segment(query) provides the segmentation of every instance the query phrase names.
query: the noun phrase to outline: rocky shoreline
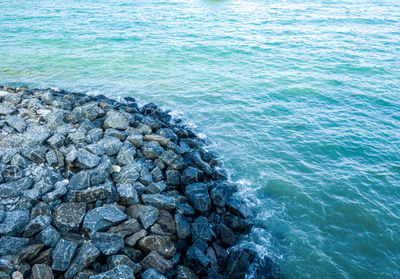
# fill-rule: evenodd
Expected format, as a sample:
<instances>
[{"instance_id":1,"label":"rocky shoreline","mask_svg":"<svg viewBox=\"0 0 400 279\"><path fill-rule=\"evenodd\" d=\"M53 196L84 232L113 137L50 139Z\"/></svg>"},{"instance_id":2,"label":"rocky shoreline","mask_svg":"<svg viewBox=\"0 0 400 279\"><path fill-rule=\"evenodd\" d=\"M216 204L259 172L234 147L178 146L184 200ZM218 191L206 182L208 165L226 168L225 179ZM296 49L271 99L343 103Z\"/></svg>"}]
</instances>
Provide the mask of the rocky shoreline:
<instances>
[{"instance_id":1,"label":"rocky shoreline","mask_svg":"<svg viewBox=\"0 0 400 279\"><path fill-rule=\"evenodd\" d=\"M0 86L0 278L80 278L102 279L107 278L228 278L243 279L252 262L263 262L256 273L258 278L276 278L277 266L267 258L260 259L252 249L235 249L239 236L249 233L253 225L253 212L237 194L237 186L227 180L227 175L213 155L204 150L204 143L188 128L171 119L170 115L152 103L139 108L134 98L128 97L119 102L101 95L94 96L51 89L35 89L6 87Z\"/></svg>"}]
</instances>

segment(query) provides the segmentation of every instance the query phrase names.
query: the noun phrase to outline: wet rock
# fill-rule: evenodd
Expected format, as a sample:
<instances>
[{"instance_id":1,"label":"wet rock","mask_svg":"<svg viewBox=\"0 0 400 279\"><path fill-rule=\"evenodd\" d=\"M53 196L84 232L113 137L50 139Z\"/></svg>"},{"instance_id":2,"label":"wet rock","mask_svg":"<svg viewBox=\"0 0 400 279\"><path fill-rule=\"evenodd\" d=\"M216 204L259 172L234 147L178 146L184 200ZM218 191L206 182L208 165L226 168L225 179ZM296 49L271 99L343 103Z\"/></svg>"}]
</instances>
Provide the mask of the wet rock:
<instances>
[{"instance_id":1,"label":"wet rock","mask_svg":"<svg viewBox=\"0 0 400 279\"><path fill-rule=\"evenodd\" d=\"M183 169L185 166L185 164L182 157L174 152L174 151L169 149L169 150L164 151L160 156L160 158L169 168L179 170Z\"/></svg>"},{"instance_id":2,"label":"wet rock","mask_svg":"<svg viewBox=\"0 0 400 279\"><path fill-rule=\"evenodd\" d=\"M84 169L90 169L96 167L99 163L101 159L101 158L91 153L84 149L78 149L77 152L76 157L77 155L77 161L80 167Z\"/></svg>"},{"instance_id":3,"label":"wet rock","mask_svg":"<svg viewBox=\"0 0 400 279\"><path fill-rule=\"evenodd\" d=\"M233 193L237 191L236 187L230 184L231 183L221 182L217 182L215 186L212 188L210 192L210 196L212 200L214 205L221 207L224 207L228 200L229 200Z\"/></svg>"},{"instance_id":4,"label":"wet rock","mask_svg":"<svg viewBox=\"0 0 400 279\"><path fill-rule=\"evenodd\" d=\"M55 209L53 215L54 225L62 231L78 231L80 225L86 212L86 205L83 203L64 203Z\"/></svg>"},{"instance_id":5,"label":"wet rock","mask_svg":"<svg viewBox=\"0 0 400 279\"><path fill-rule=\"evenodd\" d=\"M228 257L226 269L224 275L225 278L240 279L244 279L246 275L248 269L250 265L250 259L249 255L245 252L240 250L232 250Z\"/></svg>"},{"instance_id":6,"label":"wet rock","mask_svg":"<svg viewBox=\"0 0 400 279\"><path fill-rule=\"evenodd\" d=\"M62 271L66 271L70 264L75 254L76 250L78 246L76 243L62 239L60 239L57 243L55 247L52 252L52 268L53 270Z\"/></svg>"},{"instance_id":7,"label":"wet rock","mask_svg":"<svg viewBox=\"0 0 400 279\"><path fill-rule=\"evenodd\" d=\"M237 237L226 225L222 224L218 224L217 229L217 231L223 243L230 247L236 244L237 242Z\"/></svg>"},{"instance_id":8,"label":"wet rock","mask_svg":"<svg viewBox=\"0 0 400 279\"><path fill-rule=\"evenodd\" d=\"M155 207L151 206L144 206L139 209L139 217L142 224L145 230L151 226L155 223L159 216L159 212Z\"/></svg>"},{"instance_id":9,"label":"wet rock","mask_svg":"<svg viewBox=\"0 0 400 279\"><path fill-rule=\"evenodd\" d=\"M199 169L192 167L188 167L183 171L181 179L182 183L182 184L187 185L194 183L199 182L201 174Z\"/></svg>"},{"instance_id":10,"label":"wet rock","mask_svg":"<svg viewBox=\"0 0 400 279\"><path fill-rule=\"evenodd\" d=\"M171 185L176 186L180 185L181 181L181 175L179 171L178 170L168 169L166 171L166 181L168 185Z\"/></svg>"},{"instance_id":11,"label":"wet rock","mask_svg":"<svg viewBox=\"0 0 400 279\"><path fill-rule=\"evenodd\" d=\"M210 224L206 218L202 216L199 216L191 226L191 232L193 241L199 239L207 242L211 241L211 233Z\"/></svg>"},{"instance_id":12,"label":"wet rock","mask_svg":"<svg viewBox=\"0 0 400 279\"><path fill-rule=\"evenodd\" d=\"M105 255L110 255L115 254L122 248L124 244L124 240L122 236L118 234L112 233L93 232L89 235L94 244L98 249L99 251Z\"/></svg>"},{"instance_id":13,"label":"wet rock","mask_svg":"<svg viewBox=\"0 0 400 279\"><path fill-rule=\"evenodd\" d=\"M167 258L171 258L176 252L176 249L174 244L168 236L152 235L143 238L139 240L138 245L139 249L140 249L147 253L154 251Z\"/></svg>"},{"instance_id":14,"label":"wet rock","mask_svg":"<svg viewBox=\"0 0 400 279\"><path fill-rule=\"evenodd\" d=\"M266 255L259 261L257 268L256 274L257 278L264 279L278 279L280 278L279 273L280 270L278 265L273 261Z\"/></svg>"},{"instance_id":15,"label":"wet rock","mask_svg":"<svg viewBox=\"0 0 400 279\"><path fill-rule=\"evenodd\" d=\"M157 159L161 154L164 150L159 144L159 143L155 141L151 141L149 142L145 142L142 147L142 154L150 159Z\"/></svg>"},{"instance_id":16,"label":"wet rock","mask_svg":"<svg viewBox=\"0 0 400 279\"><path fill-rule=\"evenodd\" d=\"M58 241L60 237L60 233L53 227L50 225L51 226L47 226L47 228L40 232L36 238L39 241L44 244L44 245L53 247Z\"/></svg>"},{"instance_id":17,"label":"wet rock","mask_svg":"<svg viewBox=\"0 0 400 279\"><path fill-rule=\"evenodd\" d=\"M143 194L142 196L142 200L145 204L149 204L155 207L160 209L171 210L175 209L175 200L171 197L165 195L159 194Z\"/></svg>"},{"instance_id":18,"label":"wet rock","mask_svg":"<svg viewBox=\"0 0 400 279\"><path fill-rule=\"evenodd\" d=\"M175 221L178 238L182 239L186 239L190 234L190 225L187 219L187 218L180 214L175 214Z\"/></svg>"},{"instance_id":19,"label":"wet rock","mask_svg":"<svg viewBox=\"0 0 400 279\"><path fill-rule=\"evenodd\" d=\"M239 217L232 215L226 215L225 218L224 218L227 225L233 231L242 234L249 234L253 226L253 224L251 221L243 219Z\"/></svg>"},{"instance_id":20,"label":"wet rock","mask_svg":"<svg viewBox=\"0 0 400 279\"><path fill-rule=\"evenodd\" d=\"M14 237L6 236L2 236L0 239L0 256L9 255L14 255L18 253L23 248L27 246L29 242L29 238Z\"/></svg>"},{"instance_id":21,"label":"wet rock","mask_svg":"<svg viewBox=\"0 0 400 279\"><path fill-rule=\"evenodd\" d=\"M113 269L106 272L104 272L100 274L90 276L89 279L130 279L134 278L133 270L129 267L125 265L119 265L114 268Z\"/></svg>"},{"instance_id":22,"label":"wet rock","mask_svg":"<svg viewBox=\"0 0 400 279\"><path fill-rule=\"evenodd\" d=\"M228 201L226 205L226 208L233 214L243 219L247 219L252 220L254 217L254 215L250 208L249 208L244 200L240 197L234 196L236 197L231 197Z\"/></svg>"},{"instance_id":23,"label":"wet rock","mask_svg":"<svg viewBox=\"0 0 400 279\"><path fill-rule=\"evenodd\" d=\"M15 236L21 233L24 228L27 224L29 220L29 212L26 210L17 210L13 211L5 212L5 216L3 221L0 225L0 234L4 235Z\"/></svg>"},{"instance_id":24,"label":"wet rock","mask_svg":"<svg viewBox=\"0 0 400 279\"><path fill-rule=\"evenodd\" d=\"M74 190L84 190L91 186L90 179L90 172L86 171L83 170L73 175L69 183L69 184L68 188Z\"/></svg>"},{"instance_id":25,"label":"wet rock","mask_svg":"<svg viewBox=\"0 0 400 279\"><path fill-rule=\"evenodd\" d=\"M192 154L192 158L195 164L203 171L207 174L210 175L212 174L212 170L210 166L210 165L203 161L199 152L195 151L193 151Z\"/></svg>"},{"instance_id":26,"label":"wet rock","mask_svg":"<svg viewBox=\"0 0 400 279\"><path fill-rule=\"evenodd\" d=\"M7 115L5 119L5 123L9 126L11 127L18 132L21 133L26 129L27 124L25 120L17 116L9 115Z\"/></svg>"},{"instance_id":27,"label":"wet rock","mask_svg":"<svg viewBox=\"0 0 400 279\"><path fill-rule=\"evenodd\" d=\"M119 130L125 130L129 128L129 123L123 114L115 111L109 111L108 113L107 111L106 117L104 123L104 129L113 128Z\"/></svg>"},{"instance_id":28,"label":"wet rock","mask_svg":"<svg viewBox=\"0 0 400 279\"><path fill-rule=\"evenodd\" d=\"M112 269L119 265L124 265L128 266L132 269L133 273L137 273L141 271L141 269L142 269L140 265L131 261L127 256L123 255L113 255L107 258L107 264L109 269Z\"/></svg>"},{"instance_id":29,"label":"wet rock","mask_svg":"<svg viewBox=\"0 0 400 279\"><path fill-rule=\"evenodd\" d=\"M51 267L45 264L35 264L32 269L32 275L33 279L52 279L54 278L53 273Z\"/></svg>"},{"instance_id":30,"label":"wet rock","mask_svg":"<svg viewBox=\"0 0 400 279\"><path fill-rule=\"evenodd\" d=\"M26 237L30 237L39 232L40 232L49 226L52 220L53 219L49 216L40 215L35 218L30 220L28 224L25 228L23 236Z\"/></svg>"},{"instance_id":31,"label":"wet rock","mask_svg":"<svg viewBox=\"0 0 400 279\"><path fill-rule=\"evenodd\" d=\"M146 230L140 230L140 231L135 233L129 237L125 240L125 243L130 246L135 246L138 240L146 236L147 234Z\"/></svg>"},{"instance_id":32,"label":"wet rock","mask_svg":"<svg viewBox=\"0 0 400 279\"><path fill-rule=\"evenodd\" d=\"M164 275L157 270L155 269L147 269L142 275L142 279L168 279Z\"/></svg>"},{"instance_id":33,"label":"wet rock","mask_svg":"<svg viewBox=\"0 0 400 279\"><path fill-rule=\"evenodd\" d=\"M161 256L161 255L154 251L151 251L140 263L143 269L144 270L151 269L155 269L162 273L166 273L169 270L173 268L171 261L167 260Z\"/></svg>"},{"instance_id":34,"label":"wet rock","mask_svg":"<svg viewBox=\"0 0 400 279\"><path fill-rule=\"evenodd\" d=\"M125 205L129 206L130 205L139 203L139 197L137 192L131 183L120 183L118 184L117 185L117 190L120 198L120 202L121 202Z\"/></svg>"},{"instance_id":35,"label":"wet rock","mask_svg":"<svg viewBox=\"0 0 400 279\"><path fill-rule=\"evenodd\" d=\"M85 217L84 222L82 227L86 230L91 231L104 231L115 225L119 224L126 220L128 216L115 206L103 206L105 207L96 208L92 210L88 211Z\"/></svg>"},{"instance_id":36,"label":"wet rock","mask_svg":"<svg viewBox=\"0 0 400 279\"><path fill-rule=\"evenodd\" d=\"M185 189L185 193L189 201L194 208L202 212L204 212L210 210L211 204L210 198L208 192L206 184L200 183L189 184Z\"/></svg>"}]
</instances>

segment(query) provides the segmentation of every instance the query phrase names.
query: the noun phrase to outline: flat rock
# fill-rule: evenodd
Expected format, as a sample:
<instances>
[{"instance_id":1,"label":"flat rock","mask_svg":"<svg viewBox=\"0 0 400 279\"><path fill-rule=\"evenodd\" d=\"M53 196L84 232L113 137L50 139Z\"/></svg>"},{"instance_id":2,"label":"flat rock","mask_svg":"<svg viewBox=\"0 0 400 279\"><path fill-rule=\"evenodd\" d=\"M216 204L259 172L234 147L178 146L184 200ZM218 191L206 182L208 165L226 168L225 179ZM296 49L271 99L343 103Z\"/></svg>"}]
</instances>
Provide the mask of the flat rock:
<instances>
[{"instance_id":1,"label":"flat rock","mask_svg":"<svg viewBox=\"0 0 400 279\"><path fill-rule=\"evenodd\" d=\"M159 144L163 146L167 146L170 142L170 139L167 138L163 136L155 134L149 134L144 136L144 140L149 141L155 141L159 143Z\"/></svg>"},{"instance_id":2,"label":"flat rock","mask_svg":"<svg viewBox=\"0 0 400 279\"><path fill-rule=\"evenodd\" d=\"M143 194L142 197L142 201L146 204L148 204L160 209L171 210L175 209L176 205L175 206L175 201L173 197L168 196L160 194Z\"/></svg>"},{"instance_id":3,"label":"flat rock","mask_svg":"<svg viewBox=\"0 0 400 279\"><path fill-rule=\"evenodd\" d=\"M60 239L57 243L55 247L52 252L52 268L53 270L62 271L66 271L70 264L75 254L76 250L78 246L79 245L74 242L69 241L62 239Z\"/></svg>"},{"instance_id":4,"label":"flat rock","mask_svg":"<svg viewBox=\"0 0 400 279\"><path fill-rule=\"evenodd\" d=\"M86 212L86 205L83 203L65 203L54 209L53 213L54 225L62 231L78 231L81 223Z\"/></svg>"},{"instance_id":5,"label":"flat rock","mask_svg":"<svg viewBox=\"0 0 400 279\"><path fill-rule=\"evenodd\" d=\"M91 186L91 180L90 182L91 176L90 178L91 173L88 171L83 170L73 175L69 183L68 188L74 190L84 190Z\"/></svg>"},{"instance_id":6,"label":"flat rock","mask_svg":"<svg viewBox=\"0 0 400 279\"><path fill-rule=\"evenodd\" d=\"M128 216L115 206L103 206L105 207L96 208L92 210L88 211L85 217L84 222L82 227L89 231L105 231L111 227L119 224L128 219Z\"/></svg>"},{"instance_id":7,"label":"flat rock","mask_svg":"<svg viewBox=\"0 0 400 279\"><path fill-rule=\"evenodd\" d=\"M118 234L114 233L113 233L91 232L90 237L94 244L98 249L99 251L105 255L109 255L116 254L124 245L124 240L122 236Z\"/></svg>"}]
</instances>

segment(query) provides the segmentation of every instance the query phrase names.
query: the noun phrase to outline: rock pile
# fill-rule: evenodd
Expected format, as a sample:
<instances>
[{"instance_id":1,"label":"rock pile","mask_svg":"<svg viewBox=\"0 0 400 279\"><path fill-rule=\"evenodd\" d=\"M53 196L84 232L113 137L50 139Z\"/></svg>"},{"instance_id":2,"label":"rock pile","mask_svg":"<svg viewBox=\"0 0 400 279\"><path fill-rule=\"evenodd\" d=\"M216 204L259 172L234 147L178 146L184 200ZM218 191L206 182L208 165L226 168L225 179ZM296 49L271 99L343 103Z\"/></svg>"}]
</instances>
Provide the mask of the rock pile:
<instances>
[{"instance_id":1,"label":"rock pile","mask_svg":"<svg viewBox=\"0 0 400 279\"><path fill-rule=\"evenodd\" d=\"M93 96L49 89L43 90L0 86L0 278L89 278L93 279L120 278L243 278L254 255L253 251L226 250L236 244L240 235L250 233L253 214L242 198L234 195L238 187L228 181L225 173L212 154L204 151L202 142L190 129L171 121L171 116L152 103L139 108L133 97L129 97L120 102L101 96Z\"/></svg>"}]
</instances>

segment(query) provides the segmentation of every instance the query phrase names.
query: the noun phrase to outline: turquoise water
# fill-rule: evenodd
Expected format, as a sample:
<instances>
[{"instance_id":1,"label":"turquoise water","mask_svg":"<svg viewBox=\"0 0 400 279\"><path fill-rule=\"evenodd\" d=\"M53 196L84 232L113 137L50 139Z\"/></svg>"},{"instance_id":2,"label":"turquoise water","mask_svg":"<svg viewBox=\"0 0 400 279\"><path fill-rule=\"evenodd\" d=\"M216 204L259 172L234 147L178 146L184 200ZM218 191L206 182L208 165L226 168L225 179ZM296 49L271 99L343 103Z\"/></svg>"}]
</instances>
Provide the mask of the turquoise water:
<instances>
[{"instance_id":1,"label":"turquoise water","mask_svg":"<svg viewBox=\"0 0 400 279\"><path fill-rule=\"evenodd\" d=\"M251 243L278 261L285 278L400 278L400 2L396 0L334 0L330 1L308 0L232 0L218 1L206 0L134 1L124 0L71 1L46 0L24 1L0 0L0 84L37 87L56 87L118 97L132 95L142 102L154 102L173 111L210 141L209 149L218 154L258 213L256 227L244 243Z\"/></svg>"}]
</instances>

